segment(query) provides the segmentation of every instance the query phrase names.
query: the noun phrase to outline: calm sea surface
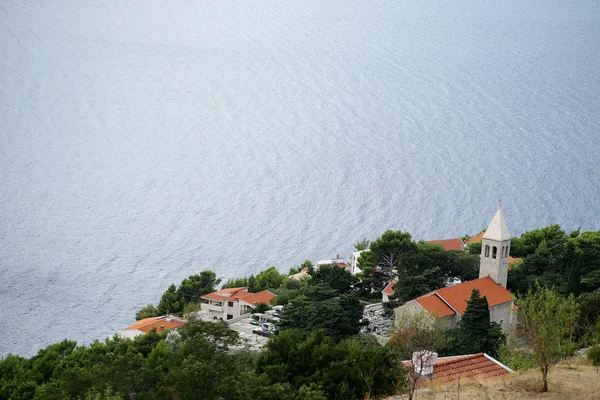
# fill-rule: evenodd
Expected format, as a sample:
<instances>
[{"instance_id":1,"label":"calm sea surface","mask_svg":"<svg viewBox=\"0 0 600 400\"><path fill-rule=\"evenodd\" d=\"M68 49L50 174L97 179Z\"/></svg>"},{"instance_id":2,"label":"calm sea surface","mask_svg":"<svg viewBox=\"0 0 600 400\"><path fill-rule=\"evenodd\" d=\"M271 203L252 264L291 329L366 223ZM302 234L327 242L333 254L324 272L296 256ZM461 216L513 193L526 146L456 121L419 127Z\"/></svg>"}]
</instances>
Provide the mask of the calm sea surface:
<instances>
[{"instance_id":1,"label":"calm sea surface","mask_svg":"<svg viewBox=\"0 0 600 400\"><path fill-rule=\"evenodd\" d=\"M512 234L558 222L569 229L600 229L600 2L517 1L435 2L388 0L277 1L273 0L141 1L43 1L5 0L0 3L0 313L3 317L0 357L12 352L31 357L41 347L68 337L84 343L103 338L129 325L139 307L157 301L169 284L208 268L225 278L246 275L274 265L284 271L308 258L314 260L349 253L357 239L375 237L388 228L407 230L419 239L436 239L478 232L490 221L500 196Z\"/></svg>"}]
</instances>

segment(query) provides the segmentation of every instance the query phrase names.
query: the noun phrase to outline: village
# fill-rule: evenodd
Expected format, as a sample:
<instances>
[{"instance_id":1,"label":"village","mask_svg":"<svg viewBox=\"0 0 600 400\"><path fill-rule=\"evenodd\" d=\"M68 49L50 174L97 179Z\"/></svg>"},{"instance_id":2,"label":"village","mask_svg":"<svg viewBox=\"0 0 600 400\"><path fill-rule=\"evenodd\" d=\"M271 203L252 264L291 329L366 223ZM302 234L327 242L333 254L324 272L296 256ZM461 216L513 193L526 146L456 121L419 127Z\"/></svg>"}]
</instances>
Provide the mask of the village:
<instances>
[{"instance_id":1,"label":"village","mask_svg":"<svg viewBox=\"0 0 600 400\"><path fill-rule=\"evenodd\" d=\"M402 326L405 315L425 314L432 319L441 322L446 329L456 327L465 313L473 290L477 290L481 296L487 298L490 320L497 323L508 336L516 329L517 319L515 299L506 288L508 272L512 265L522 262L521 258L510 257L511 237L501 207L497 211L486 230L475 236L467 239L456 238L426 241L431 244L443 247L444 251L459 252L469 252L469 245L481 244L479 278L463 282L456 279L447 282L447 286L410 300L395 308L391 318L385 315L384 306L394 294L395 281L390 281L381 292L380 302L368 304L364 307L362 332L373 334L380 344L385 344L394 329L410 329L412 326ZM260 350L266 345L269 337L275 334L284 306L276 305L257 313L257 307L272 304L277 295L269 290L251 293L246 286L222 289L203 295L201 309L188 317L209 322L221 322L239 334L240 343L230 350L245 348ZM506 376L514 371L486 353L457 356L439 357L437 353L423 350L415 353L412 359L403 362L418 364L418 375L424 382L434 380L438 383L448 383L460 379L485 379ZM167 315L147 318L136 322L118 333L120 337L131 338L145 334L154 329L158 333L165 329L177 329L185 325L186 320L181 317ZM355 277L362 272L359 261L361 253L367 249L351 253L348 263L338 254L335 258L319 261L312 267L315 271L324 268L336 268L344 270ZM287 277L291 280L310 279L308 266L298 272Z\"/></svg>"},{"instance_id":2,"label":"village","mask_svg":"<svg viewBox=\"0 0 600 400\"><path fill-rule=\"evenodd\" d=\"M416 242L408 232L388 230L375 240L360 240L347 259L339 255L315 262L307 261L283 273L273 266L258 273L221 282L214 271L204 270L168 287L156 305L150 304L136 312L136 321L109 338L85 346L68 339L49 346L30 359L12 355L0 361L0 398L23 399L122 399L126 398L312 400L431 398L518 398L595 399L600 388L595 377L600 357L600 232L566 232L556 225L528 231L518 237L511 236L500 204L487 227L475 236ZM581 386L582 378L593 384Z\"/></svg>"}]
</instances>

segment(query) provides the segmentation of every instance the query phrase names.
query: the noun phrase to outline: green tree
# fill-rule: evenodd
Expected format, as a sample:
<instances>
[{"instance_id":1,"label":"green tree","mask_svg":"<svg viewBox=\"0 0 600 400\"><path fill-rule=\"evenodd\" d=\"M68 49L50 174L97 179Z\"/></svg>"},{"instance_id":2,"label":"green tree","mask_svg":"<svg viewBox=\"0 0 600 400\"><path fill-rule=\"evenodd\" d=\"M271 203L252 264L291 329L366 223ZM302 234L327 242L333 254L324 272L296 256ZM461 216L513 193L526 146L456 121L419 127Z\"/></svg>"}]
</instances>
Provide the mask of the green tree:
<instances>
[{"instance_id":1,"label":"green tree","mask_svg":"<svg viewBox=\"0 0 600 400\"><path fill-rule=\"evenodd\" d=\"M136 314L136 320L139 320L152 317L155 317L159 315L158 310L154 305L150 304L140 309Z\"/></svg>"},{"instance_id":2,"label":"green tree","mask_svg":"<svg viewBox=\"0 0 600 400\"><path fill-rule=\"evenodd\" d=\"M597 345L589 349L587 353L587 357L591 364L596 367L597 373L600 366L600 346Z\"/></svg>"},{"instance_id":3,"label":"green tree","mask_svg":"<svg viewBox=\"0 0 600 400\"><path fill-rule=\"evenodd\" d=\"M518 298L518 315L517 336L525 348L529 350L537 362L542 374L543 385L542 392L548 392L548 375L549 369L564 357L572 352L575 346L572 340L579 309L572 295L568 297L560 296L557 292L537 284L535 291L531 290L525 296Z\"/></svg>"},{"instance_id":4,"label":"green tree","mask_svg":"<svg viewBox=\"0 0 600 400\"><path fill-rule=\"evenodd\" d=\"M182 309L189 303L200 303L202 296L215 291L215 287L221 282L213 271L206 270L198 274L193 275L183 280L177 290L177 294Z\"/></svg>"},{"instance_id":5,"label":"green tree","mask_svg":"<svg viewBox=\"0 0 600 400\"><path fill-rule=\"evenodd\" d=\"M354 244L354 247L356 251L361 251L369 249L370 243L370 242L368 239L364 238L363 239L359 241Z\"/></svg>"},{"instance_id":6,"label":"green tree","mask_svg":"<svg viewBox=\"0 0 600 400\"><path fill-rule=\"evenodd\" d=\"M579 341L583 344L588 344L592 343L595 332L596 326L600 321L600 292L594 291L596 292L583 293L577 298L577 302L579 305L580 312L577 321L577 336Z\"/></svg>"},{"instance_id":7,"label":"green tree","mask_svg":"<svg viewBox=\"0 0 600 400\"><path fill-rule=\"evenodd\" d=\"M265 290L275 290L280 288L285 278L287 278L287 275L279 273L275 266L269 268L260 272L256 277L254 282L250 282L249 290L252 292L259 292Z\"/></svg>"},{"instance_id":8,"label":"green tree","mask_svg":"<svg viewBox=\"0 0 600 400\"><path fill-rule=\"evenodd\" d=\"M295 329L307 333L320 329L324 329L327 335L339 341L344 338L357 335L360 331L363 312L363 306L354 295L340 294L335 290L331 289L328 285L321 284L307 287L303 294L295 298L284 309L280 323L280 330Z\"/></svg>"},{"instance_id":9,"label":"green tree","mask_svg":"<svg viewBox=\"0 0 600 400\"><path fill-rule=\"evenodd\" d=\"M171 284L167 290L162 296L157 309L160 315L164 315L168 313L178 313L182 311L183 307L179 302L179 298L177 294L177 288L175 284Z\"/></svg>"},{"instance_id":10,"label":"green tree","mask_svg":"<svg viewBox=\"0 0 600 400\"><path fill-rule=\"evenodd\" d=\"M252 311L252 313L263 313L266 311L271 309L270 305L265 303L260 303L256 305L256 306Z\"/></svg>"},{"instance_id":11,"label":"green tree","mask_svg":"<svg viewBox=\"0 0 600 400\"><path fill-rule=\"evenodd\" d=\"M506 342L506 338L502 331L501 327L498 323L490 321L489 307L486 296L481 297L479 290L473 289L464 314L457 329L449 330L448 335L449 349L445 350L453 355L458 354L468 354L484 352L496 358L500 349Z\"/></svg>"},{"instance_id":12,"label":"green tree","mask_svg":"<svg viewBox=\"0 0 600 400\"><path fill-rule=\"evenodd\" d=\"M309 285L316 285L325 284L341 293L349 293L352 291L353 279L352 275L345 269L334 266L322 266L317 269L313 268L309 269L309 273L312 278Z\"/></svg>"},{"instance_id":13,"label":"green tree","mask_svg":"<svg viewBox=\"0 0 600 400\"><path fill-rule=\"evenodd\" d=\"M278 335L270 339L260 355L257 365L257 372L265 377L270 384L289 384L294 392L298 393L294 399L364 399L366 394L375 397L394 394L395 381L400 371L388 347L364 345L359 340L352 338L338 342L326 335L324 329L304 333L294 329L283 331Z\"/></svg>"},{"instance_id":14,"label":"green tree","mask_svg":"<svg viewBox=\"0 0 600 400\"><path fill-rule=\"evenodd\" d=\"M362 252L358 261L362 270L363 292L380 294L384 287L394 278L396 269L401 262L402 255L415 249L416 245L412 240L411 235L407 232L388 230L377 239L370 244L370 250Z\"/></svg>"}]
</instances>

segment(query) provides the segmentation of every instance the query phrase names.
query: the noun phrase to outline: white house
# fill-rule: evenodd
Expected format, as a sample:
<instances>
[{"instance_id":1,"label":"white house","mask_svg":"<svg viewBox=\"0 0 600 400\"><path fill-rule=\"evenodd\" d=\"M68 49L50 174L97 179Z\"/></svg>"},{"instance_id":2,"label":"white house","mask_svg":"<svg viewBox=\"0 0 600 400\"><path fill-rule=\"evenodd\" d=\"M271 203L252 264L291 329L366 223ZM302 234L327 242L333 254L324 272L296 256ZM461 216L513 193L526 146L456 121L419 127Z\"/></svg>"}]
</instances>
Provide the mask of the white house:
<instances>
[{"instance_id":1,"label":"white house","mask_svg":"<svg viewBox=\"0 0 600 400\"><path fill-rule=\"evenodd\" d=\"M358 259L359 259L361 253L362 253L369 250L360 250L362 251L358 251L351 253L350 258L350 271L352 275L358 274L358 273L362 272L360 268L359 267Z\"/></svg>"},{"instance_id":2,"label":"white house","mask_svg":"<svg viewBox=\"0 0 600 400\"><path fill-rule=\"evenodd\" d=\"M208 302L202 304L202 311L208 312L210 318L215 319L229 320L251 312L251 310L260 303L270 304L271 299L277 295L267 290L256 293L249 293L247 287L241 287L237 288L233 288L223 289L200 297Z\"/></svg>"}]
</instances>

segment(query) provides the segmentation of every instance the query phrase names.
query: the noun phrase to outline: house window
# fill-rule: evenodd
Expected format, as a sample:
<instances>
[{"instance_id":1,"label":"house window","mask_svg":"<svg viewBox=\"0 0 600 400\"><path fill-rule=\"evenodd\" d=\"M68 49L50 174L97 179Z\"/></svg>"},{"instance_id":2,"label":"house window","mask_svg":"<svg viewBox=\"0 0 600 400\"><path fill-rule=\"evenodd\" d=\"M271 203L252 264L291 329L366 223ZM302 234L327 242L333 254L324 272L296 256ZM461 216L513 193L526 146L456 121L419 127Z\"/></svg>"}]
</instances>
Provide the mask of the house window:
<instances>
[{"instance_id":1,"label":"house window","mask_svg":"<svg viewBox=\"0 0 600 400\"><path fill-rule=\"evenodd\" d=\"M228 305L229 307L233 307L234 303L230 301L229 300Z\"/></svg>"},{"instance_id":2,"label":"house window","mask_svg":"<svg viewBox=\"0 0 600 400\"><path fill-rule=\"evenodd\" d=\"M485 248L485 257L489 257L490 248L489 245L486 245Z\"/></svg>"},{"instance_id":3,"label":"house window","mask_svg":"<svg viewBox=\"0 0 600 400\"><path fill-rule=\"evenodd\" d=\"M495 259L497 258L497 248L495 245L492 249L492 258Z\"/></svg>"},{"instance_id":4,"label":"house window","mask_svg":"<svg viewBox=\"0 0 600 400\"><path fill-rule=\"evenodd\" d=\"M212 303L214 304L212 305L218 306L222 306L222 303L217 301L216 301Z\"/></svg>"},{"instance_id":5,"label":"house window","mask_svg":"<svg viewBox=\"0 0 600 400\"><path fill-rule=\"evenodd\" d=\"M229 320L233 318L233 315L229 314L227 314L227 320Z\"/></svg>"}]
</instances>

